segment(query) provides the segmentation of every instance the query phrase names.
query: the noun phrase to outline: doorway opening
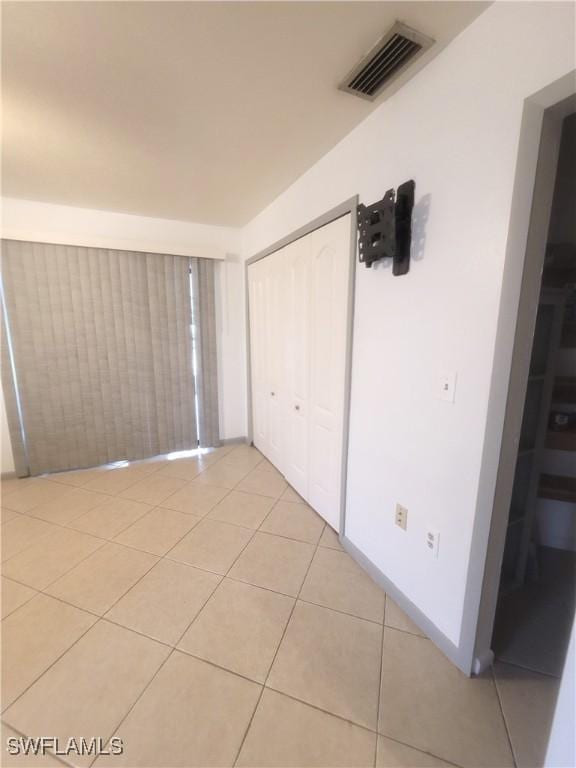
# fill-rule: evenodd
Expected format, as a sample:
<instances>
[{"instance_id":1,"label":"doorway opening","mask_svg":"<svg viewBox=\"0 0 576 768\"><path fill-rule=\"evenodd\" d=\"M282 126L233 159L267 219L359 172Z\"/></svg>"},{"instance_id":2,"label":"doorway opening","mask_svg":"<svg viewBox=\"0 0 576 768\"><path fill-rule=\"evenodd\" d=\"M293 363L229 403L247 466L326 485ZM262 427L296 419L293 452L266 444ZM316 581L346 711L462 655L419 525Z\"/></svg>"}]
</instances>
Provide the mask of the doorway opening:
<instances>
[{"instance_id":1,"label":"doorway opening","mask_svg":"<svg viewBox=\"0 0 576 768\"><path fill-rule=\"evenodd\" d=\"M524 359L523 389L518 378L511 377L507 408L523 406L520 434L514 459L514 473L491 646L501 677L523 677L542 684L538 717L530 718L533 742L541 747L547 743L555 700L566 657L576 606L576 216L576 102L571 98L561 121L556 166L550 175L549 192L551 203L541 243L547 231L546 243L534 260L541 259L539 264L525 265L540 283L533 286L530 310L533 331L521 343L518 328L515 354L520 352ZM538 183L532 210L532 218L539 215Z\"/></svg>"}]
</instances>

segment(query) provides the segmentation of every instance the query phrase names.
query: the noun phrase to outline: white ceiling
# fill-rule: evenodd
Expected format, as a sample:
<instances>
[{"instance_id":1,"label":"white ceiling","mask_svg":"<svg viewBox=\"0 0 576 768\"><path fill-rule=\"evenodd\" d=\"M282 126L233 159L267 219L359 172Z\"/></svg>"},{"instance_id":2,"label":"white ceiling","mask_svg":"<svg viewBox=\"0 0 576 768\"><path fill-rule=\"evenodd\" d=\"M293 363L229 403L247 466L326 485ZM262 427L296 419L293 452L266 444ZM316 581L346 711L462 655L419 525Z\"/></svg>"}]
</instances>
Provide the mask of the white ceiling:
<instances>
[{"instance_id":1,"label":"white ceiling","mask_svg":"<svg viewBox=\"0 0 576 768\"><path fill-rule=\"evenodd\" d=\"M439 41L417 64L421 66L478 16L489 3L461 2L3 2L3 191L6 196L216 224L241 225L254 216L382 102L370 103L336 89L340 80L397 18Z\"/></svg>"}]
</instances>

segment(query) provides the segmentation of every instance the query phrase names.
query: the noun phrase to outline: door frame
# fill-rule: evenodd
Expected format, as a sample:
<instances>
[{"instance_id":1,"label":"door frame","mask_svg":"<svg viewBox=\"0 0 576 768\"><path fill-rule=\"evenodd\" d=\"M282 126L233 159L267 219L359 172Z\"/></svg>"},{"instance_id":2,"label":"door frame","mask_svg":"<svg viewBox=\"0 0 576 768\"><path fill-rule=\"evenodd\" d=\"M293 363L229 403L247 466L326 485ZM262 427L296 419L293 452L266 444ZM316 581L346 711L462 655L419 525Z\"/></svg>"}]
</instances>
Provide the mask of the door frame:
<instances>
[{"instance_id":1,"label":"door frame","mask_svg":"<svg viewBox=\"0 0 576 768\"><path fill-rule=\"evenodd\" d=\"M339 537L343 537L345 532L347 469L352 372L352 356L354 317L354 307L357 241L357 208L360 196L355 195L294 231L252 256L246 259L244 275L245 285L246 355L247 385L247 440L250 445L253 441L253 416L252 393L250 314L248 274L249 266L336 220L346 215L350 214L350 264L347 303L346 309L347 313L346 351L345 356L345 390L343 424L343 436L341 466L340 526Z\"/></svg>"},{"instance_id":2,"label":"door frame","mask_svg":"<svg viewBox=\"0 0 576 768\"><path fill-rule=\"evenodd\" d=\"M472 672L478 675L491 665L494 655L491 646L508 521L532 347L559 152L563 118L574 111L576 102L573 72L528 98L524 104L513 196L487 417L487 426L483 450L477 508L469 570L467 578L460 648L463 659L472 659ZM479 545L486 540L485 548Z\"/></svg>"}]
</instances>

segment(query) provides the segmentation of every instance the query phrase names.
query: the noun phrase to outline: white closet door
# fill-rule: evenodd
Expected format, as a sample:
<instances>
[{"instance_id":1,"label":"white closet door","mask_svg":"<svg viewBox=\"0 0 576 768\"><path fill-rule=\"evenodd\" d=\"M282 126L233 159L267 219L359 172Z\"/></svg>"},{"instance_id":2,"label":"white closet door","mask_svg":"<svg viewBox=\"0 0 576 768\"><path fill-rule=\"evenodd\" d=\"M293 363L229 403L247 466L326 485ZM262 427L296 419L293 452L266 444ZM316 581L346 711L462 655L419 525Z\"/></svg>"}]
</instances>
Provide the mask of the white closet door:
<instances>
[{"instance_id":1,"label":"white closet door","mask_svg":"<svg viewBox=\"0 0 576 768\"><path fill-rule=\"evenodd\" d=\"M253 441L259 450L268 456L269 450L269 411L270 389L269 373L268 312L269 299L267 294L268 282L268 261L264 259L249 266L248 270L249 292L250 327L250 351L252 403Z\"/></svg>"},{"instance_id":2,"label":"white closet door","mask_svg":"<svg viewBox=\"0 0 576 768\"><path fill-rule=\"evenodd\" d=\"M308 502L335 530L339 531L343 439L345 404L345 381L348 316L348 294L350 263L350 216L347 215L311 233L309 237L311 272L310 355L309 467Z\"/></svg>"},{"instance_id":3,"label":"white closet door","mask_svg":"<svg viewBox=\"0 0 576 768\"><path fill-rule=\"evenodd\" d=\"M285 250L287 270L286 290L287 296L287 310L286 377L288 394L287 403L285 475L288 481L302 497L307 498L308 493L309 437L310 354L310 311L312 302L310 276L311 272L311 241L308 236L291 243Z\"/></svg>"},{"instance_id":4,"label":"white closet door","mask_svg":"<svg viewBox=\"0 0 576 768\"><path fill-rule=\"evenodd\" d=\"M267 291L268 304L267 313L267 334L269 379L268 458L281 472L285 472L286 436L287 385L286 378L286 346L287 340L286 279L287 271L284 248L267 257Z\"/></svg>"}]
</instances>

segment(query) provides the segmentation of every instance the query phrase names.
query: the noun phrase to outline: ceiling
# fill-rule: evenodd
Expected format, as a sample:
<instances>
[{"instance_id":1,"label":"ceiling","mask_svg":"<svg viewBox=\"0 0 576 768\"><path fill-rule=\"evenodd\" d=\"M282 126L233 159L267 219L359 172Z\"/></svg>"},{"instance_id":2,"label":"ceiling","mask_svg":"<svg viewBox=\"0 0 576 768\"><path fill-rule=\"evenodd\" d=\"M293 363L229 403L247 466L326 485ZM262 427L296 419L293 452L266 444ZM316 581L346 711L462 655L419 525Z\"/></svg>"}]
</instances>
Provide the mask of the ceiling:
<instances>
[{"instance_id":1,"label":"ceiling","mask_svg":"<svg viewBox=\"0 0 576 768\"><path fill-rule=\"evenodd\" d=\"M222 225L241 225L251 219L381 103L382 97L372 104L337 89L339 82L397 18L438 41L416 64L422 66L489 6L476 2L49 2L3 2L3 194L19 198Z\"/></svg>"}]
</instances>

